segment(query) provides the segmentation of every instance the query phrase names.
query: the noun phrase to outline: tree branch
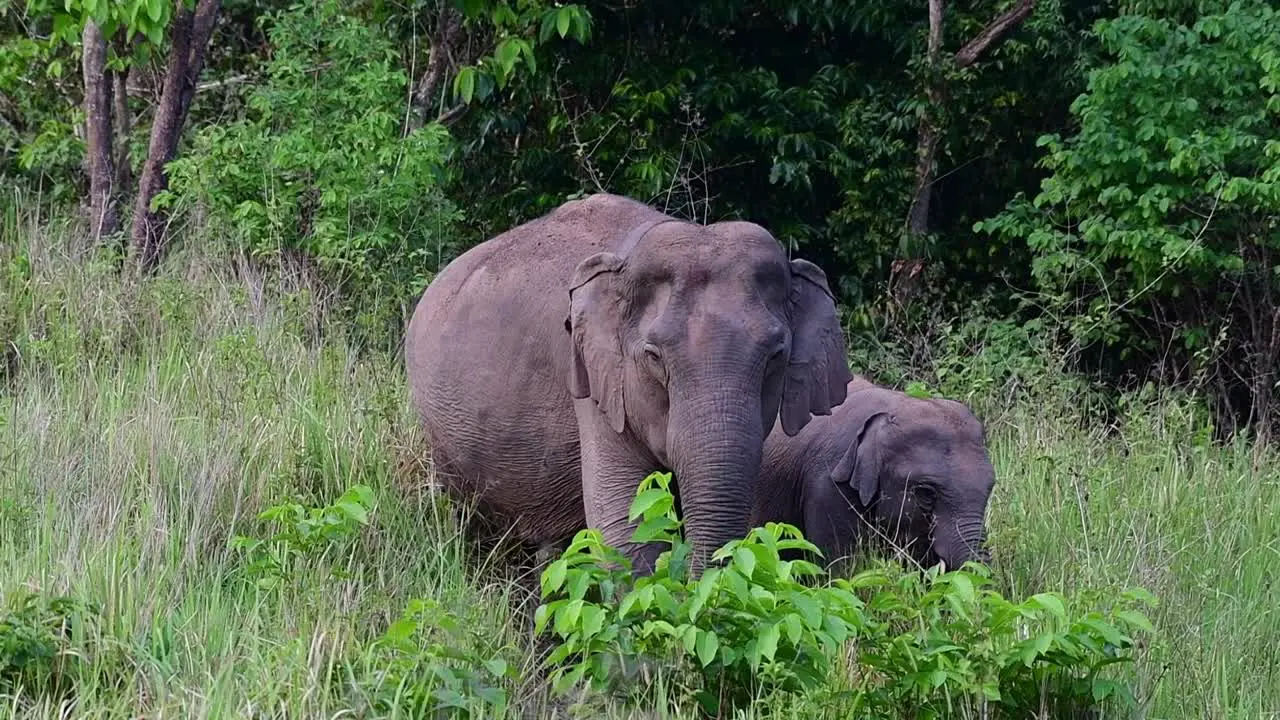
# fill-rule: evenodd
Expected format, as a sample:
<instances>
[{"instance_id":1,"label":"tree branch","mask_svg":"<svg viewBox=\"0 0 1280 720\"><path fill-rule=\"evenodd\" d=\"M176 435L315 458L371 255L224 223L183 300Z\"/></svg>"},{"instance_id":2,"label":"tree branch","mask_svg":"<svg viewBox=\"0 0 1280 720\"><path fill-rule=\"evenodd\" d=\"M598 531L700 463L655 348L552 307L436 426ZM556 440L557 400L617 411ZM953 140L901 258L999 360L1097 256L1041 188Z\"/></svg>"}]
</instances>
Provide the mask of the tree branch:
<instances>
[{"instance_id":1,"label":"tree branch","mask_svg":"<svg viewBox=\"0 0 1280 720\"><path fill-rule=\"evenodd\" d=\"M975 37L963 46L954 56L956 67L965 68L973 64L994 45L999 44L1008 34L1025 20L1034 10L1036 0L1019 0L1018 4L991 22ZM932 2L930 6L932 14Z\"/></svg>"},{"instance_id":2,"label":"tree branch","mask_svg":"<svg viewBox=\"0 0 1280 720\"><path fill-rule=\"evenodd\" d=\"M463 104L458 104L448 110L441 113L437 116L436 120L440 125L450 126L460 118L467 111L467 105Z\"/></svg>"},{"instance_id":3,"label":"tree branch","mask_svg":"<svg viewBox=\"0 0 1280 720\"><path fill-rule=\"evenodd\" d=\"M196 87L196 93L202 93L207 91L244 83L249 81L258 79L259 76L252 74L240 74L242 75L231 76L220 80L200 82Z\"/></svg>"}]
</instances>

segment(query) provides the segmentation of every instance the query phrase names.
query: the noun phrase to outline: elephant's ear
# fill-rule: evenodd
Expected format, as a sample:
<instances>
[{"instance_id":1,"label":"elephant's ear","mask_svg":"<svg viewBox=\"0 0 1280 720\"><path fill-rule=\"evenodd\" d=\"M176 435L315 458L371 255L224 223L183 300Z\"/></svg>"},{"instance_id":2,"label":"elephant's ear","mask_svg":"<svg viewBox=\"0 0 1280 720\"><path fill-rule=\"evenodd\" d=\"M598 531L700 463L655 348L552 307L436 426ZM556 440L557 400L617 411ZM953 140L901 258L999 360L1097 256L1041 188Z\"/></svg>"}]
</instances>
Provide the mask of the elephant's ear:
<instances>
[{"instance_id":1,"label":"elephant's ear","mask_svg":"<svg viewBox=\"0 0 1280 720\"><path fill-rule=\"evenodd\" d=\"M620 331L620 303L615 280L623 265L622 257L604 250L579 262L570 283L570 306L566 326L571 336L572 360L568 382L571 395L578 399L590 397L607 416L610 426L620 434L625 427L624 370Z\"/></svg>"},{"instance_id":2,"label":"elephant's ear","mask_svg":"<svg viewBox=\"0 0 1280 720\"><path fill-rule=\"evenodd\" d=\"M832 294L823 271L811 262L795 258L791 263L790 311L792 338L790 361L786 369L781 410L782 427L787 436L794 436L809 422L811 415L827 415L845 400L848 383L852 378L845 351L843 333Z\"/></svg>"},{"instance_id":3,"label":"elephant's ear","mask_svg":"<svg viewBox=\"0 0 1280 720\"><path fill-rule=\"evenodd\" d=\"M871 414L865 419L836 466L831 472L830 480L837 484L847 483L855 489L858 495L860 504L864 507L868 507L879 493L882 467L881 448L874 438L867 442L867 435L873 424L878 418L887 418L887 412L878 411Z\"/></svg>"}]
</instances>

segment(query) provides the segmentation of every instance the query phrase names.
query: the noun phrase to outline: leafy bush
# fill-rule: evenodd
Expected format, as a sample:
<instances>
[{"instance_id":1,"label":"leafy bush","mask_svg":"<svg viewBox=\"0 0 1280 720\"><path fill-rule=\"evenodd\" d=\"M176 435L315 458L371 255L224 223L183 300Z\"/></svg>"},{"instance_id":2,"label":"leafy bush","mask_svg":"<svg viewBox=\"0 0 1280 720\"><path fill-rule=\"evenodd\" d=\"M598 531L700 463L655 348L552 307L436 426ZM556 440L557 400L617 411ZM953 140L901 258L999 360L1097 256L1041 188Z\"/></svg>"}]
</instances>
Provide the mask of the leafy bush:
<instances>
[{"instance_id":1,"label":"leafy bush","mask_svg":"<svg viewBox=\"0 0 1280 720\"><path fill-rule=\"evenodd\" d=\"M395 44L376 28L345 12L336 0L299 5L272 16L269 34L273 53L264 68L269 79L254 89L248 100L247 117L229 125L208 125L198 133L191 154L172 163L172 196L200 199L254 255L297 250L316 261L323 275L346 293L348 311L371 322L387 322L400 303L422 289L444 251L458 214L442 194L451 142L445 127L435 122L403 136L404 102L409 81Z\"/></svg>"},{"instance_id":2,"label":"leafy bush","mask_svg":"<svg viewBox=\"0 0 1280 720\"><path fill-rule=\"evenodd\" d=\"M505 679L514 679L517 671L497 652L479 652L472 649L486 646L481 631L462 621L435 599L415 599L410 602L401 617L377 640L368 647L360 661L364 672L360 684L369 704L377 711L398 711L411 718L447 711L462 711L473 717L503 716L508 704L508 693L501 683Z\"/></svg>"},{"instance_id":3,"label":"leafy bush","mask_svg":"<svg viewBox=\"0 0 1280 720\"><path fill-rule=\"evenodd\" d=\"M276 524L280 528L268 539L259 539L237 535L232 541L232 547L242 552L246 559L244 574L264 589L279 586L293 562L302 557L321 557L335 549L347 545L362 526L368 524L368 514L374 502L373 490L366 485L356 485L349 489L337 500L328 506L307 508L296 502L288 501L269 507L260 514L259 518Z\"/></svg>"},{"instance_id":4,"label":"leafy bush","mask_svg":"<svg viewBox=\"0 0 1280 720\"><path fill-rule=\"evenodd\" d=\"M57 88L74 76L74 61L67 49L24 33L5 36L3 24L7 10L6 4L0 4L0 191L27 184L43 189L52 203L63 204L76 200L86 187L82 165L85 144L76 131L81 121L82 110L72 100L55 92L37 92L35 88ZM39 198L30 198L28 202L38 202Z\"/></svg>"},{"instance_id":5,"label":"leafy bush","mask_svg":"<svg viewBox=\"0 0 1280 720\"><path fill-rule=\"evenodd\" d=\"M587 676L595 687L605 687L616 662L643 656L658 658L674 657L678 665L702 677L698 701L711 712L726 701L735 706L750 700L755 677L771 686L794 692L823 683L834 651L864 623L855 598L844 587L805 588L800 578L817 576L822 570L806 560L783 561L778 554L787 549L815 549L793 528L773 523L721 548L712 559L729 561L725 567L711 568L695 582L688 577L689 545L678 541L679 522L675 517L669 475L655 474L646 479L631 509L631 519L644 518L633 537L636 542L658 541L671 544L652 575L641 578L617 605L611 601L615 591L628 585L629 561L604 543L598 530L582 530L561 558L544 570L542 581L543 598L563 590L566 596L538 608L534 632L541 632L550 623L562 643L548 660L556 662L577 656L578 662L553 672L553 686L562 692ZM587 592L598 589L600 600L588 601Z\"/></svg>"},{"instance_id":6,"label":"leafy bush","mask_svg":"<svg viewBox=\"0 0 1280 720\"><path fill-rule=\"evenodd\" d=\"M1032 273L1042 289L1072 318L1072 332L1081 345L1113 346L1125 354L1137 352L1175 372L1187 365L1228 402L1250 397L1252 407L1235 408L1265 429L1269 417L1274 419L1280 361L1280 302L1280 238L1274 221L1280 205L1280 145L1275 130L1280 104L1280 13L1271 2L1240 0L1204 3L1193 22L1131 13L1098 23L1094 31L1110 58L1088 76L1088 89L1070 107L1080 129L1074 136L1046 135L1039 142L1048 150L1042 162L1051 172L1034 198L1017 197L1000 216L976 224L976 228L1007 239L1022 241L1036 254Z\"/></svg>"},{"instance_id":7,"label":"leafy bush","mask_svg":"<svg viewBox=\"0 0 1280 720\"><path fill-rule=\"evenodd\" d=\"M952 702L967 700L985 711L1004 711L998 716L1025 717L1041 708L1043 700L1066 709L1087 708L1114 696L1131 706L1134 700L1129 686L1102 673L1109 665L1131 661L1136 642L1127 632L1155 630L1135 605L1156 602L1145 590L1122 592L1120 602L1104 611L1092 610L1079 615L1070 612L1068 601L1059 594L1045 591L1016 604L989 587L991 580L984 567L970 562L963 569L942 574L936 566L922 574L905 573L888 566L865 570L848 581L853 588L872 592L864 607L870 632L858 639L858 671L863 681L854 704L878 713L918 713L917 717L935 716Z\"/></svg>"},{"instance_id":8,"label":"leafy bush","mask_svg":"<svg viewBox=\"0 0 1280 720\"><path fill-rule=\"evenodd\" d=\"M971 563L957 571L915 573L884 563L848 578L831 579L812 561L781 559L785 550L821 554L795 527L773 522L721 547L712 557L717 563L695 580L688 575L690 546L681 540L667 475L655 473L644 480L630 511L631 520L641 520L632 541L667 543L652 575L631 580L629 562L594 529L584 529L542 575L542 600L535 616L535 633L551 632L559 641L550 658L554 690L563 693L584 681L598 691L628 683L634 699L648 688L637 682L638 668L649 662L673 663L673 676L698 678L693 693L704 711L715 714L749 703L759 694L830 693L830 701L843 700L855 717L932 716L961 702L1019 717L1040 707L1046 691L1053 702L1089 706L1113 697L1133 701L1128 685L1102 673L1111 664L1130 661L1135 642L1126 632L1154 630L1133 604L1155 600L1142 590L1125 593L1114 608L1074 615L1061 595L1043 592L1016 604L992 589L984 566ZM854 652L845 690L835 672L847 647Z\"/></svg>"},{"instance_id":9,"label":"leafy bush","mask_svg":"<svg viewBox=\"0 0 1280 720\"><path fill-rule=\"evenodd\" d=\"M77 631L98 618L98 608L71 597L49 597L36 593L24 593L15 610L0 610L0 692L56 693L68 689L84 663L84 653L77 651Z\"/></svg>"}]
</instances>

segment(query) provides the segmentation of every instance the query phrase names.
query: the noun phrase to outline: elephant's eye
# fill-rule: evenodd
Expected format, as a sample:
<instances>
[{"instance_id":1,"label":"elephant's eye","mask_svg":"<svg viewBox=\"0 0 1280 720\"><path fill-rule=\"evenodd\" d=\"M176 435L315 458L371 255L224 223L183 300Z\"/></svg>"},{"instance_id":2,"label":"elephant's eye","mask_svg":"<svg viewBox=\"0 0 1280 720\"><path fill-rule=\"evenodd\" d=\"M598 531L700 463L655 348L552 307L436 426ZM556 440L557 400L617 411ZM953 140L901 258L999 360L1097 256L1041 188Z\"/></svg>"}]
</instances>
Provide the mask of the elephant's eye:
<instances>
[{"instance_id":1,"label":"elephant's eye","mask_svg":"<svg viewBox=\"0 0 1280 720\"><path fill-rule=\"evenodd\" d=\"M921 505L926 508L932 508L936 500L936 491L932 486L922 484L915 487L916 498Z\"/></svg>"},{"instance_id":2,"label":"elephant's eye","mask_svg":"<svg viewBox=\"0 0 1280 720\"><path fill-rule=\"evenodd\" d=\"M667 375L665 366L662 360L661 350L654 343L645 342L642 349L644 360L650 373L660 384L665 385L667 381Z\"/></svg>"}]
</instances>

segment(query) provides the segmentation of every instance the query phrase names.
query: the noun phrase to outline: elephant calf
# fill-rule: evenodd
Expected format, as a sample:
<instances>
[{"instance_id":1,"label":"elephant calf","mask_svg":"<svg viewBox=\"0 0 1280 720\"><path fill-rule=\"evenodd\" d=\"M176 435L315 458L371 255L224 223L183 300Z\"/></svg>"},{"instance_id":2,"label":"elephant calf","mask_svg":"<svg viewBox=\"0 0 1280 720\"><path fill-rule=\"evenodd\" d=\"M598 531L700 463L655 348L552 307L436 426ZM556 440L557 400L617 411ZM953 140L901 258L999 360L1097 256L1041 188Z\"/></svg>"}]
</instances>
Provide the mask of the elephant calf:
<instances>
[{"instance_id":1,"label":"elephant calf","mask_svg":"<svg viewBox=\"0 0 1280 720\"><path fill-rule=\"evenodd\" d=\"M828 416L816 417L796 436L774 431L766 439L752 517L752 527L772 521L794 524L821 550L827 563L851 555L860 543L879 535L926 568L941 561L951 570L968 560L989 561L985 545L985 511L994 483L994 470L986 452L983 426L964 404L951 400L917 398L856 377L847 384L847 399Z\"/></svg>"}]
</instances>

